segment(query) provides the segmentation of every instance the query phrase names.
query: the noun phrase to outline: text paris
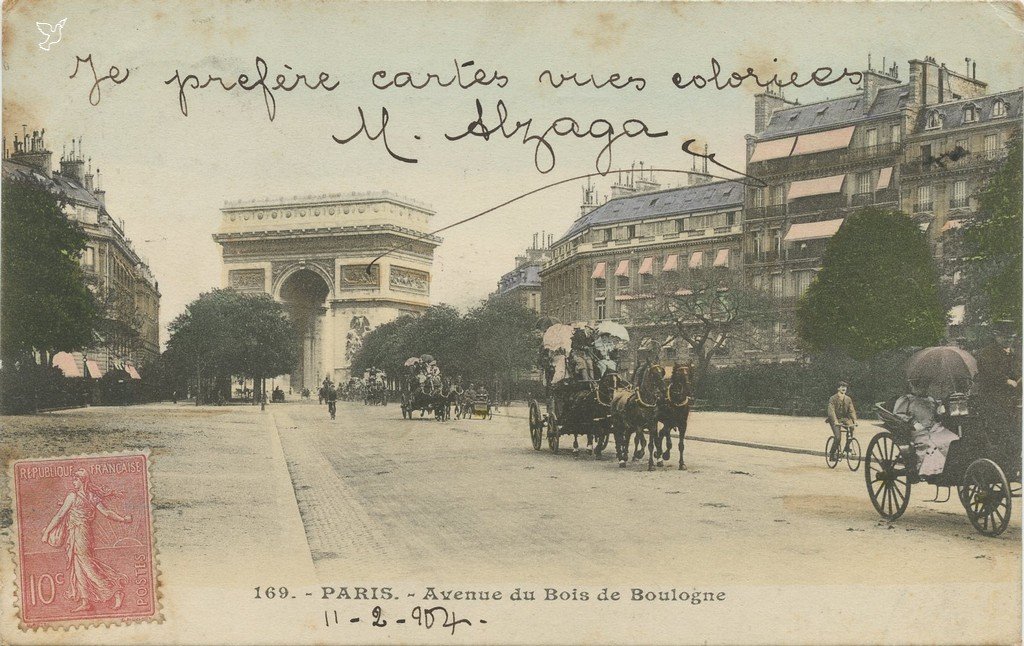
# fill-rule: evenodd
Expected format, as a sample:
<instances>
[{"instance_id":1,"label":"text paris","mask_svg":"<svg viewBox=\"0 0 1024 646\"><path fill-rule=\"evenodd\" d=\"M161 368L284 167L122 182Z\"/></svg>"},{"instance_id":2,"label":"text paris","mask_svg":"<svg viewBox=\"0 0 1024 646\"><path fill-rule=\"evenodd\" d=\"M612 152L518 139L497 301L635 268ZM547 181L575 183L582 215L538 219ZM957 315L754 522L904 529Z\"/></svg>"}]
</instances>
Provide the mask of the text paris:
<instances>
[{"instance_id":1,"label":"text paris","mask_svg":"<svg viewBox=\"0 0 1024 646\"><path fill-rule=\"evenodd\" d=\"M602 174L610 171L612 163L612 148L615 142L624 136L628 138L643 137L658 138L667 136L667 131L652 132L644 122L638 119L626 119L618 129L606 119L593 119L588 126L571 117L556 118L542 133L534 129L533 118L522 121L516 119L513 124L504 101L497 101L494 119L485 118L481 100L476 100L476 118L468 124L463 132L453 135L445 133L445 137L450 141L457 141L469 136L479 137L488 142L492 136L508 139L520 137L522 145L533 145L535 168L542 173L548 173L556 167L556 156L552 140L556 137L592 138L604 142L595 160L596 170Z\"/></svg>"}]
</instances>

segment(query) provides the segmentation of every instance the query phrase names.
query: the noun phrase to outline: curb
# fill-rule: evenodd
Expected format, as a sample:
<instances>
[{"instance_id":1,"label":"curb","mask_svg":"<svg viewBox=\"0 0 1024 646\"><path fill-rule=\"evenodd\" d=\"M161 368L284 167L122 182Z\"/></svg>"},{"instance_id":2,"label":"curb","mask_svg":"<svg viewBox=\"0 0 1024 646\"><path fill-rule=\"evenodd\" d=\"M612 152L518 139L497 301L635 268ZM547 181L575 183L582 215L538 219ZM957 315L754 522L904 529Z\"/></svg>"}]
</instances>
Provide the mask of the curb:
<instances>
[{"instance_id":1,"label":"curb","mask_svg":"<svg viewBox=\"0 0 1024 646\"><path fill-rule=\"evenodd\" d=\"M824 451L758 443L735 440L705 437L693 435L687 435L686 439L701 442L713 443L762 450L774 451L795 454L808 455L818 457L825 457L826 455ZM527 416L501 412L496 415L509 418L527 419ZM672 436L678 438L678 433Z\"/></svg>"}]
</instances>

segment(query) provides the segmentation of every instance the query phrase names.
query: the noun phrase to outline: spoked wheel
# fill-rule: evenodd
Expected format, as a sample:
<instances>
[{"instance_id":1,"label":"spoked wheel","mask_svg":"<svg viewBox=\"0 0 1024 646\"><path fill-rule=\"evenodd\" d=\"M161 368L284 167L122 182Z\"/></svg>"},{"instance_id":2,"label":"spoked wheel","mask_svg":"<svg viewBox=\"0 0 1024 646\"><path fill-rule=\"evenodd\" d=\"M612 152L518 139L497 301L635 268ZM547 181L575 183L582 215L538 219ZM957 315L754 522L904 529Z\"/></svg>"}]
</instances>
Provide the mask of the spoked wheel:
<instances>
[{"instance_id":1,"label":"spoked wheel","mask_svg":"<svg viewBox=\"0 0 1024 646\"><path fill-rule=\"evenodd\" d=\"M865 478L869 496L877 512L887 520L895 520L903 514L908 506L911 487L909 469L891 434L885 431L874 436L869 444L865 458Z\"/></svg>"},{"instance_id":2,"label":"spoked wheel","mask_svg":"<svg viewBox=\"0 0 1024 646\"><path fill-rule=\"evenodd\" d=\"M538 403L534 400L530 400L529 405L529 424L531 440L534 450L540 450L542 443L542 435L545 424L542 417Z\"/></svg>"},{"instance_id":3,"label":"spoked wheel","mask_svg":"<svg viewBox=\"0 0 1024 646\"><path fill-rule=\"evenodd\" d=\"M553 410L550 410L547 417L547 433L548 443L550 450L557 453L559 446L559 431L557 418Z\"/></svg>"},{"instance_id":4,"label":"spoked wheel","mask_svg":"<svg viewBox=\"0 0 1024 646\"><path fill-rule=\"evenodd\" d=\"M828 468L833 469L836 467L839 461L838 452L833 457L833 450L835 443L834 435L827 438L825 450L825 457Z\"/></svg>"},{"instance_id":5,"label":"spoked wheel","mask_svg":"<svg viewBox=\"0 0 1024 646\"><path fill-rule=\"evenodd\" d=\"M859 469L861 462L861 451L859 443L856 438L850 438L847 446L846 461L850 470L855 472Z\"/></svg>"},{"instance_id":6,"label":"spoked wheel","mask_svg":"<svg viewBox=\"0 0 1024 646\"><path fill-rule=\"evenodd\" d=\"M971 463L966 472L964 485L960 495L970 522L980 534L993 537L1005 531L1010 519L1012 507L1011 491L1007 480L1001 468L994 462L988 459L982 458Z\"/></svg>"}]
</instances>

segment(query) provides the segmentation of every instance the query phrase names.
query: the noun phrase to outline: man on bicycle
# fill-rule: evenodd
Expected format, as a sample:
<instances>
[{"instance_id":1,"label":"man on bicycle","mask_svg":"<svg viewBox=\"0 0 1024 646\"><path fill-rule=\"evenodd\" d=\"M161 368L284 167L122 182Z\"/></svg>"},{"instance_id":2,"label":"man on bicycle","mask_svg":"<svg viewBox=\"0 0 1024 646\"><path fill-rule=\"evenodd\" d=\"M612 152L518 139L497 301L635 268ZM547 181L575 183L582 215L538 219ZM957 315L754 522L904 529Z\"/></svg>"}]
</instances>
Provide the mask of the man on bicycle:
<instances>
[{"instance_id":1,"label":"man on bicycle","mask_svg":"<svg viewBox=\"0 0 1024 646\"><path fill-rule=\"evenodd\" d=\"M834 460L838 458L839 451L841 450L842 430L845 427L852 429L856 424L856 413L853 401L847 394L848 384L844 381L840 381L837 388L837 392L828 401L827 420L831 427L835 439L830 455L830 459Z\"/></svg>"}]
</instances>

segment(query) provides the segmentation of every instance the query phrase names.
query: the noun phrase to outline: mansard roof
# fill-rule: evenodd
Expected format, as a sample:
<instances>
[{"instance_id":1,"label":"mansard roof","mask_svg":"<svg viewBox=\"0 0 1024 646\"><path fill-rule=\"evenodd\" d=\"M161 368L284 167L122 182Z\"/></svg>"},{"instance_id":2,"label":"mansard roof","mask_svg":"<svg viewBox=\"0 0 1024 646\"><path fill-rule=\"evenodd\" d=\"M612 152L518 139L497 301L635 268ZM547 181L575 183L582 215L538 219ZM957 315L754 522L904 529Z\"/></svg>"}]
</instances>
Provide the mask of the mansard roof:
<instances>
[{"instance_id":1,"label":"mansard roof","mask_svg":"<svg viewBox=\"0 0 1024 646\"><path fill-rule=\"evenodd\" d=\"M2 164L3 177L11 179L29 179L40 183L47 187L53 192L62 194L77 204L96 209L105 215L109 215L101 202L97 199L95 195L73 179L54 172L51 177L47 177L39 170L29 165L19 163L9 159L3 159Z\"/></svg>"},{"instance_id":2,"label":"mansard roof","mask_svg":"<svg viewBox=\"0 0 1024 646\"><path fill-rule=\"evenodd\" d=\"M742 208L745 188L742 183L734 181L721 181L700 185L683 187L655 192L619 197L609 201L576 220L561 240L572 237L583 231L594 227L675 215Z\"/></svg>"},{"instance_id":3,"label":"mansard roof","mask_svg":"<svg viewBox=\"0 0 1024 646\"><path fill-rule=\"evenodd\" d=\"M870 106L864 106L865 100L862 92L853 95L782 109L775 112L765 129L757 139L769 139L801 132L832 128L850 124L863 120L897 114L909 99L910 91L909 84L881 87Z\"/></svg>"},{"instance_id":4,"label":"mansard roof","mask_svg":"<svg viewBox=\"0 0 1024 646\"><path fill-rule=\"evenodd\" d=\"M1019 124L1022 114L1022 103L1024 103L1024 90L1019 89L995 93L980 97L965 99L928 106L919 112L916 132L925 131L928 117L935 112L939 114L943 129L966 125L964 119L964 109L971 104L978 109L977 121L972 123L1015 121ZM999 100L1006 105L1006 112L1004 116L993 116L994 106Z\"/></svg>"}]
</instances>

